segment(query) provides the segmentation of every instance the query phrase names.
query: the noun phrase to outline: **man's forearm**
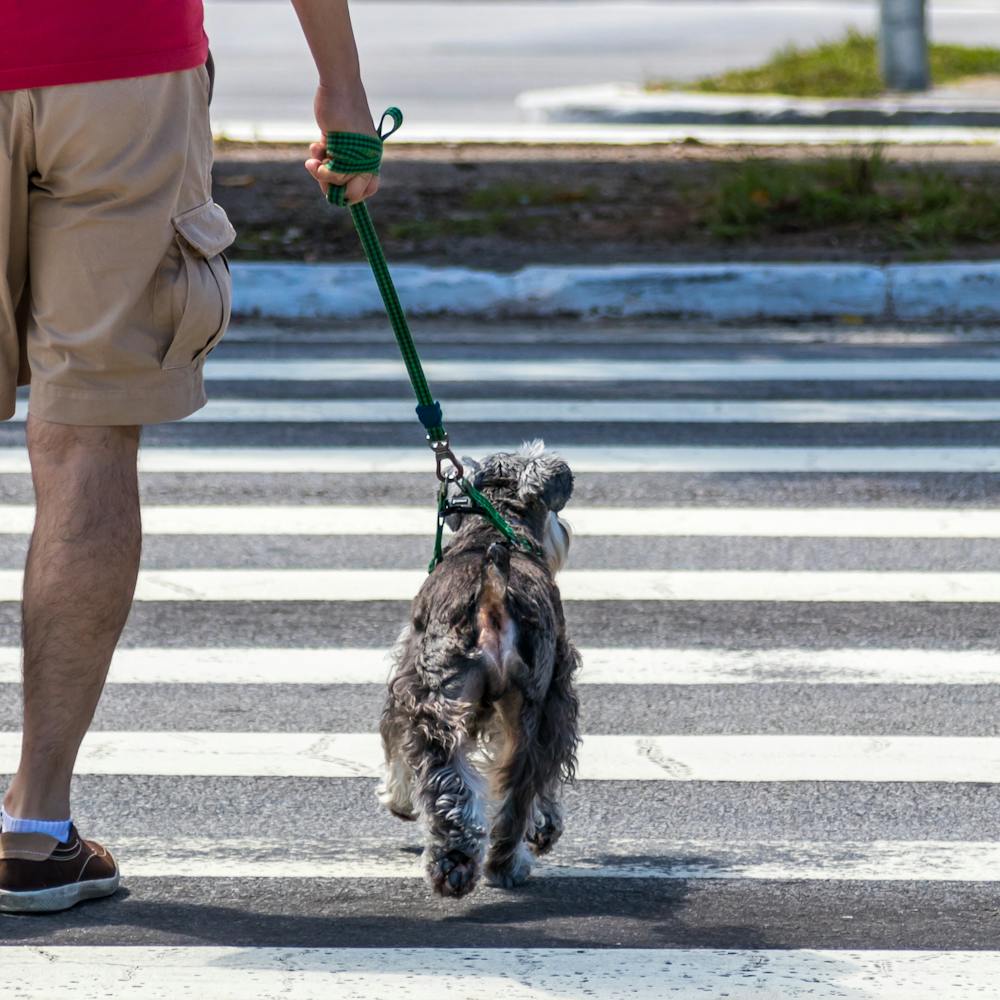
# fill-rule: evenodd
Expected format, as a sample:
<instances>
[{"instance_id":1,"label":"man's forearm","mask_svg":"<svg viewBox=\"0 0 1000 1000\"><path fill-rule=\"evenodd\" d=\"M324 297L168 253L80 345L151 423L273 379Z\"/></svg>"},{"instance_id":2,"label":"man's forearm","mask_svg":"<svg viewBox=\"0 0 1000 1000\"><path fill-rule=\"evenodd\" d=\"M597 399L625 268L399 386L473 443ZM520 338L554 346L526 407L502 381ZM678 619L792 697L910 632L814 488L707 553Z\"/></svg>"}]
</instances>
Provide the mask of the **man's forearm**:
<instances>
[{"instance_id":1,"label":"man's forearm","mask_svg":"<svg viewBox=\"0 0 1000 1000\"><path fill-rule=\"evenodd\" d=\"M331 184L343 186L347 203L353 205L372 195L378 190L379 180L377 173L336 173L327 164L327 133L342 132L377 135L361 78L359 59L348 7L348 0L292 0L319 74L319 82L314 101L316 120L323 138L310 144L310 156L305 162L305 168L316 180L325 194Z\"/></svg>"},{"instance_id":2,"label":"man's forearm","mask_svg":"<svg viewBox=\"0 0 1000 1000\"><path fill-rule=\"evenodd\" d=\"M359 60L348 7L348 0L291 0L295 9L316 65L321 86L331 90L342 90L357 85L360 80Z\"/></svg>"}]
</instances>

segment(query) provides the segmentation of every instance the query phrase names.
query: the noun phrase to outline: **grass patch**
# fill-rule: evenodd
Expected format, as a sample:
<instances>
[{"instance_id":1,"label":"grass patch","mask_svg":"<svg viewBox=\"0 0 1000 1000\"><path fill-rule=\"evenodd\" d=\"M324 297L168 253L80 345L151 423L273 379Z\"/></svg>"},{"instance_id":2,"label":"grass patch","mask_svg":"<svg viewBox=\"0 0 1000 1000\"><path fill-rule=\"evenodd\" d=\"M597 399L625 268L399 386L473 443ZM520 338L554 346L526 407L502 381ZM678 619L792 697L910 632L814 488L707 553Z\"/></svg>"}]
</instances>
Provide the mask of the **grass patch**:
<instances>
[{"instance_id":1,"label":"grass patch","mask_svg":"<svg viewBox=\"0 0 1000 1000\"><path fill-rule=\"evenodd\" d=\"M544 184L526 184L512 181L482 186L466 193L458 207L446 216L418 219L393 224L388 227L389 236L398 239L423 240L453 236L458 237L501 235L518 236L530 232L552 210L571 205L596 201L599 195L596 186L590 184L580 188L569 188Z\"/></svg>"},{"instance_id":2,"label":"grass patch","mask_svg":"<svg viewBox=\"0 0 1000 1000\"><path fill-rule=\"evenodd\" d=\"M721 182L706 209L703 220L711 235L727 241L758 240L769 235L826 231L844 228L869 229L885 247L905 250L917 256L938 256L957 244L982 244L1000 242L1000 189L989 176L961 176L927 168L903 168L887 162L878 148L864 154L809 163L753 160L722 168Z\"/></svg>"},{"instance_id":3,"label":"grass patch","mask_svg":"<svg viewBox=\"0 0 1000 1000\"><path fill-rule=\"evenodd\" d=\"M652 90L681 89L712 93L774 94L807 97L875 97L884 92L878 64L877 39L851 29L844 38L808 48L786 46L759 67L728 72L680 85L666 81L654 81L647 86ZM931 44L929 53L931 77L936 85L971 76L1000 73L1000 48Z\"/></svg>"}]
</instances>

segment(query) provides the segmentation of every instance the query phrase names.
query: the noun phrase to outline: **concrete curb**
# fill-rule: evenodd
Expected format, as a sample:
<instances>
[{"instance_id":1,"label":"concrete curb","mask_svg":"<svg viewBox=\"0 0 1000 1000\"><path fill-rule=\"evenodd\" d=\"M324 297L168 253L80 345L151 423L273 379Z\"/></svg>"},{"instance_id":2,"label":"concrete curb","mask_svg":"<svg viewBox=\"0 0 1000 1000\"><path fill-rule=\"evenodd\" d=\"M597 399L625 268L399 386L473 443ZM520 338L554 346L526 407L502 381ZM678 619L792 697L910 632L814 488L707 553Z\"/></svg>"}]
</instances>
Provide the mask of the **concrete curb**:
<instances>
[{"instance_id":1,"label":"concrete curb","mask_svg":"<svg viewBox=\"0 0 1000 1000\"><path fill-rule=\"evenodd\" d=\"M833 99L799 98L776 95L717 94L677 91L649 92L633 84L611 83L602 85L530 91L519 94L515 104L529 122L653 125L702 124L771 126L786 125L853 126L945 126L992 129L1000 128L1000 101L947 94L896 95L866 99Z\"/></svg>"},{"instance_id":2,"label":"concrete curb","mask_svg":"<svg viewBox=\"0 0 1000 1000\"><path fill-rule=\"evenodd\" d=\"M711 145L869 145L877 142L896 145L963 145L1000 144L1000 128L992 129L950 126L735 125L721 124L638 125L632 124L535 122L531 123L409 124L391 140L391 145L519 145L544 146L601 145L617 146L674 144L694 140ZM223 120L213 123L214 137L220 141L275 144L308 143L315 139L315 123L294 123Z\"/></svg>"},{"instance_id":3,"label":"concrete curb","mask_svg":"<svg viewBox=\"0 0 1000 1000\"><path fill-rule=\"evenodd\" d=\"M673 317L726 321L827 319L848 316L871 321L926 322L1000 321L1000 261L884 266L845 264L727 264L575 266L530 266L510 275L462 268L397 265L392 273L401 300L409 316L448 315L473 318L620 317ZM350 320L379 315L385 311L367 264L305 264L233 263L234 313L245 318Z\"/></svg>"}]
</instances>

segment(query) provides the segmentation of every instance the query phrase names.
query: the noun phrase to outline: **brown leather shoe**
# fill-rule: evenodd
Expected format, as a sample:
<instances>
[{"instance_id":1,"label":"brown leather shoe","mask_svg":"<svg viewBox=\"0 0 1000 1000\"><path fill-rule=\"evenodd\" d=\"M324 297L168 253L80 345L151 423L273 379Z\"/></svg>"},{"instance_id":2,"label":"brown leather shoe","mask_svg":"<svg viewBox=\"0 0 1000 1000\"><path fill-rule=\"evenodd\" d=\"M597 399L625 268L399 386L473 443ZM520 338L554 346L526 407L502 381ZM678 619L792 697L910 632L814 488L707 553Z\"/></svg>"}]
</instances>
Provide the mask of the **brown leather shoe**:
<instances>
[{"instance_id":1,"label":"brown leather shoe","mask_svg":"<svg viewBox=\"0 0 1000 1000\"><path fill-rule=\"evenodd\" d=\"M37 833L0 833L0 912L12 913L51 912L66 909L85 899L112 895L118 887L120 879L118 867L111 854L101 844L81 839L75 826L71 826L68 841L60 842L54 837Z\"/></svg>"}]
</instances>

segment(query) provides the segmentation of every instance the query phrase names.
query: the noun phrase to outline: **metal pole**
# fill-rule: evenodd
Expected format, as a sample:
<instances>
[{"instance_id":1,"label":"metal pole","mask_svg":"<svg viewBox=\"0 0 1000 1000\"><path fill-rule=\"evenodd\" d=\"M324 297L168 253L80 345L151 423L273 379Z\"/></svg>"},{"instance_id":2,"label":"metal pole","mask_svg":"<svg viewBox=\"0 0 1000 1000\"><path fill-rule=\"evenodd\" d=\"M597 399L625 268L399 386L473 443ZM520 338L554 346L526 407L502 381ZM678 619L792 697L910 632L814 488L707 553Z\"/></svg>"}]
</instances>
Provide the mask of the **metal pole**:
<instances>
[{"instance_id":1,"label":"metal pole","mask_svg":"<svg viewBox=\"0 0 1000 1000\"><path fill-rule=\"evenodd\" d=\"M895 91L919 91L929 89L930 83L926 21L926 0L881 0L881 19L879 53L882 76L887 89Z\"/></svg>"}]
</instances>

